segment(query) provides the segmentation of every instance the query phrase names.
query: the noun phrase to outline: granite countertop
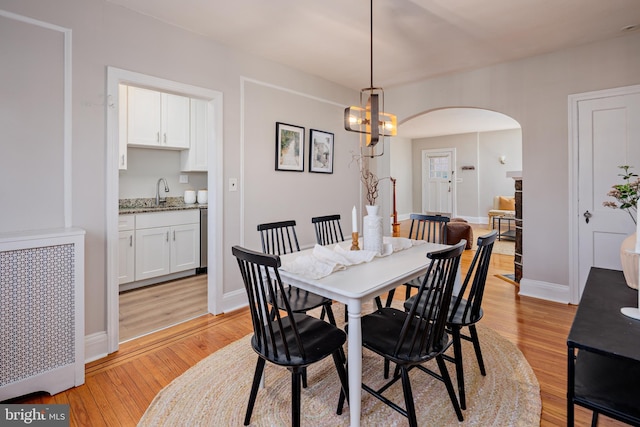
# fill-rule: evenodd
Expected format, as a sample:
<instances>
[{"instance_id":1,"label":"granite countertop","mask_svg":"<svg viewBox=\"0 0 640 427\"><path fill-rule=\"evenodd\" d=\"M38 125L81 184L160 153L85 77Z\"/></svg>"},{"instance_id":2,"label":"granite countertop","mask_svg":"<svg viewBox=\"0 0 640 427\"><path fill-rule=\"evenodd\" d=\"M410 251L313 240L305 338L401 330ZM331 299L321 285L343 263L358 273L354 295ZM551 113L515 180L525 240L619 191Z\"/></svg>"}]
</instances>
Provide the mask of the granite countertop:
<instances>
[{"instance_id":1,"label":"granite countertop","mask_svg":"<svg viewBox=\"0 0 640 427\"><path fill-rule=\"evenodd\" d=\"M169 211L208 208L208 204L200 204L196 203L192 204L185 204L183 197L167 197L165 203L162 203L158 206L155 205L155 198L122 199L119 200L119 214L133 214L154 212Z\"/></svg>"}]
</instances>

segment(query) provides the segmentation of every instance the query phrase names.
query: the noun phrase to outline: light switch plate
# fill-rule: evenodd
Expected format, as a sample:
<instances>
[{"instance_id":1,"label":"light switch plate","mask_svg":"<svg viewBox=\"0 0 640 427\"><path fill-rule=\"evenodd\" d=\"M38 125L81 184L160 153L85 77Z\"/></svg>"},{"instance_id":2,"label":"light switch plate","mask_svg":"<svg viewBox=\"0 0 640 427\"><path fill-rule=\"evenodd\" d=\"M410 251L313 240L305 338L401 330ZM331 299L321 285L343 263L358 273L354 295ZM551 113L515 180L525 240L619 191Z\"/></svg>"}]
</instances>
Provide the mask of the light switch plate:
<instances>
[{"instance_id":1,"label":"light switch plate","mask_svg":"<svg viewBox=\"0 0 640 427\"><path fill-rule=\"evenodd\" d=\"M179 183L183 184L188 183L188 175L179 175Z\"/></svg>"},{"instance_id":2,"label":"light switch plate","mask_svg":"<svg viewBox=\"0 0 640 427\"><path fill-rule=\"evenodd\" d=\"M238 183L238 182L237 178L230 178L229 181L229 190L230 192L237 191Z\"/></svg>"}]
</instances>

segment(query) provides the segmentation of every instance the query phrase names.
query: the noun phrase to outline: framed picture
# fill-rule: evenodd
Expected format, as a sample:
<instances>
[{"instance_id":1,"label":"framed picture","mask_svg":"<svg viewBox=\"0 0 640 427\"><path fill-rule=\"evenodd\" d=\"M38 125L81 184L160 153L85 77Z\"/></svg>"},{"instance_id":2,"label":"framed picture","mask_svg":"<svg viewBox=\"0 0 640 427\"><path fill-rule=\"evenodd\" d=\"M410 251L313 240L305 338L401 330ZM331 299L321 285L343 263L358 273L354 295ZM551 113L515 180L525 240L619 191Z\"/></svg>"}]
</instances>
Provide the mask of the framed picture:
<instances>
[{"instance_id":1,"label":"framed picture","mask_svg":"<svg viewBox=\"0 0 640 427\"><path fill-rule=\"evenodd\" d=\"M326 173L333 174L334 142L334 134L332 133L311 129L310 132L309 172Z\"/></svg>"},{"instance_id":2,"label":"framed picture","mask_svg":"<svg viewBox=\"0 0 640 427\"><path fill-rule=\"evenodd\" d=\"M304 171L304 152L305 146L304 142L305 128L278 122L276 124L276 160L275 169L283 171Z\"/></svg>"}]
</instances>

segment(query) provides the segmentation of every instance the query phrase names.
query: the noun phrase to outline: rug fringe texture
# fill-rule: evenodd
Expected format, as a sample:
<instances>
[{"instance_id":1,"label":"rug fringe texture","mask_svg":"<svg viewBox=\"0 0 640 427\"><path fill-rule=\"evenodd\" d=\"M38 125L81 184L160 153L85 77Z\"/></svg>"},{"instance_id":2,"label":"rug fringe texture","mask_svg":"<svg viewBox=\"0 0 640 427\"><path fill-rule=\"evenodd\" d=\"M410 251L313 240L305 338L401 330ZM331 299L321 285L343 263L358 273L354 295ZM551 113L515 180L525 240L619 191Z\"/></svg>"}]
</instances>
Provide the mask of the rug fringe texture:
<instances>
[{"instance_id":1,"label":"rug fringe texture","mask_svg":"<svg viewBox=\"0 0 640 427\"><path fill-rule=\"evenodd\" d=\"M541 402L539 384L532 369L518 348L496 332L479 324L477 326L488 376L483 377L480 373L471 343L463 341L463 346L467 408L463 413L465 420L459 424L443 383L420 371L414 369L410 374L419 424L433 426L540 426ZM257 357L251 348L248 335L205 358L168 385L156 396L139 422L138 426L242 426ZM331 357L308 368L308 388L302 390L302 426L349 426L348 404L340 417L335 413L338 400L339 383ZM290 410L291 394L290 374L288 370L267 363L265 370L265 388L259 390L250 426L291 426ZM406 426L407 419L362 390L361 422L363 426ZM374 387L383 384L383 359L363 348L363 380ZM400 381L388 390L388 397L404 406ZM336 319L344 319L342 304L334 304ZM455 367L447 361L447 366L455 386ZM437 371L437 364L433 361L425 365Z\"/></svg>"}]
</instances>

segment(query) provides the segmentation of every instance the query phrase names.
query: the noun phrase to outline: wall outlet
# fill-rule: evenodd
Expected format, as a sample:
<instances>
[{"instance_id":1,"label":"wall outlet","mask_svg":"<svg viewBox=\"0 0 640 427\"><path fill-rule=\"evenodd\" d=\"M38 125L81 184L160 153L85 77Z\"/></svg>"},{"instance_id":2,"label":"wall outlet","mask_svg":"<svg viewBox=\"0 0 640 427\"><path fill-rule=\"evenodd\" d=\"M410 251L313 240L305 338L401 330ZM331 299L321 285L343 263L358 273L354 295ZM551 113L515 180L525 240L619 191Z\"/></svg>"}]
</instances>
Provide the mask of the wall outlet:
<instances>
[{"instance_id":1,"label":"wall outlet","mask_svg":"<svg viewBox=\"0 0 640 427\"><path fill-rule=\"evenodd\" d=\"M229 181L229 191L232 192L237 191L238 186L238 182L237 178L230 178Z\"/></svg>"},{"instance_id":2,"label":"wall outlet","mask_svg":"<svg viewBox=\"0 0 640 427\"><path fill-rule=\"evenodd\" d=\"M183 174L179 175L179 183L184 184L188 183L189 182L188 177L188 175L181 175Z\"/></svg>"}]
</instances>

